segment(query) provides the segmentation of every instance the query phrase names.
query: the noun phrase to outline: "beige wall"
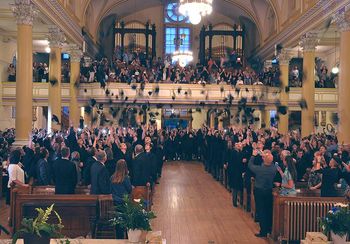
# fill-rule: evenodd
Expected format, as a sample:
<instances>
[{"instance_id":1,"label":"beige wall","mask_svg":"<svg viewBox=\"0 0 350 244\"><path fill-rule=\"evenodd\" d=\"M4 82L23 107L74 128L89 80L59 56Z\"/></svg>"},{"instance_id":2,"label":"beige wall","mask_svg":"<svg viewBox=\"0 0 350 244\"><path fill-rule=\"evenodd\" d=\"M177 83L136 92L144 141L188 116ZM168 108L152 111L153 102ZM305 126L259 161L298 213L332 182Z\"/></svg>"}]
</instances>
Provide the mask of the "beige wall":
<instances>
[{"instance_id":1,"label":"beige wall","mask_svg":"<svg viewBox=\"0 0 350 244\"><path fill-rule=\"evenodd\" d=\"M17 47L16 41L12 40L6 41L4 43L4 38L6 38L7 37L0 36L0 51L1 49L0 56L0 75L1 81L7 81L8 73L7 75L7 70L8 66L12 61L14 55L16 55L16 51Z\"/></svg>"},{"instance_id":2,"label":"beige wall","mask_svg":"<svg viewBox=\"0 0 350 244\"><path fill-rule=\"evenodd\" d=\"M202 128L203 124L206 124L207 122L207 117L208 109L201 109L201 112L193 112L192 115L193 120L192 123L192 129L198 129Z\"/></svg>"},{"instance_id":3,"label":"beige wall","mask_svg":"<svg viewBox=\"0 0 350 244\"><path fill-rule=\"evenodd\" d=\"M7 128L14 128L15 126L15 119L12 118L12 106L0 106L0 115L1 113L0 120L0 130L3 130Z\"/></svg>"},{"instance_id":4,"label":"beige wall","mask_svg":"<svg viewBox=\"0 0 350 244\"><path fill-rule=\"evenodd\" d=\"M145 24L148 20L152 25L153 23L156 25L157 39L157 57L162 57L164 53L164 11L163 6L155 6L157 7L152 7L135 13L125 17L118 21L124 21L125 23L137 21ZM199 38L201 27L204 25L209 25L210 23L214 26L220 24L226 23L232 26L235 24L234 20L225 16L221 14L216 13L204 18L203 18L201 23L197 25L187 24L191 29L191 38L192 48L194 59L194 63L198 61L199 49ZM221 44L214 44L213 42L213 46Z\"/></svg>"},{"instance_id":5,"label":"beige wall","mask_svg":"<svg viewBox=\"0 0 350 244\"><path fill-rule=\"evenodd\" d=\"M144 24L148 21L151 24L155 23L156 27L156 51L157 57L161 57L163 55L164 37L164 26L163 22L164 18L163 6L156 6L139 11L131 15L125 17L119 20L119 21L123 21L127 24L128 22L132 22L136 21L140 22ZM151 43L149 43L150 48L151 47Z\"/></svg>"}]
</instances>

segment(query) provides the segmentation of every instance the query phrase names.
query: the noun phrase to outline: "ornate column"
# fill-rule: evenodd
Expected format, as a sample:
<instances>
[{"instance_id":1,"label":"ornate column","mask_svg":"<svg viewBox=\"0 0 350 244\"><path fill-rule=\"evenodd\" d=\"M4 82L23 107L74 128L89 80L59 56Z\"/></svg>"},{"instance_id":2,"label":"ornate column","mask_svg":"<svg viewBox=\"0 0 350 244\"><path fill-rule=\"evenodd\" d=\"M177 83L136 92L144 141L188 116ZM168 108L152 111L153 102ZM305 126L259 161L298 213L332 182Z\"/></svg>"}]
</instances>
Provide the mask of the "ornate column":
<instances>
[{"instance_id":1,"label":"ornate column","mask_svg":"<svg viewBox=\"0 0 350 244\"><path fill-rule=\"evenodd\" d=\"M33 75L32 62L33 64L32 29L33 21L38 12L30 0L16 0L12 6L12 10L17 22L17 46L16 89L16 118L15 122L16 136L16 140L15 145L24 145L28 143L29 134L32 132L32 102L33 90L32 79Z\"/></svg>"},{"instance_id":2,"label":"ornate column","mask_svg":"<svg viewBox=\"0 0 350 244\"><path fill-rule=\"evenodd\" d=\"M48 38L51 51L50 53L49 66L49 87L48 120L48 131L50 132L53 130L61 130L61 125L56 122L52 122L52 118L56 116L61 124L61 121L61 87L61 60L62 50L63 44L66 40L63 32L57 27L49 27L49 34Z\"/></svg>"},{"instance_id":3,"label":"ornate column","mask_svg":"<svg viewBox=\"0 0 350 244\"><path fill-rule=\"evenodd\" d=\"M80 113L80 108L78 105L78 97L77 99L78 92L78 88L76 84L80 83L79 82L80 72L80 61L83 54L79 46L75 44L70 44L69 47L68 53L70 54L70 96L69 115L70 125L73 125L74 129L79 127Z\"/></svg>"},{"instance_id":4,"label":"ornate column","mask_svg":"<svg viewBox=\"0 0 350 244\"><path fill-rule=\"evenodd\" d=\"M314 120L315 98L315 53L316 47L319 41L318 36L318 32L314 31L310 31L312 32L308 32L301 37L300 45L303 49L303 68L302 91L302 98L306 101L307 109L302 109L301 130L301 134L303 138L309 135L314 132Z\"/></svg>"},{"instance_id":5,"label":"ornate column","mask_svg":"<svg viewBox=\"0 0 350 244\"><path fill-rule=\"evenodd\" d=\"M288 107L289 98L289 94L287 93L285 88L288 87L289 79L289 68L290 54L288 49L283 49L279 55L280 80L281 84L281 91L280 96L281 106L285 106ZM281 134L285 134L288 133L289 123L289 115L288 110L287 110L285 115L279 113L278 130Z\"/></svg>"},{"instance_id":6,"label":"ornate column","mask_svg":"<svg viewBox=\"0 0 350 244\"><path fill-rule=\"evenodd\" d=\"M271 124L270 114L270 110L267 108L263 108L265 109L261 110L261 124L265 123L263 124L265 124L265 128L270 128Z\"/></svg>"},{"instance_id":7,"label":"ornate column","mask_svg":"<svg viewBox=\"0 0 350 244\"><path fill-rule=\"evenodd\" d=\"M210 120L209 127L213 129L215 128L215 116L216 116L214 111L213 110L210 114Z\"/></svg>"},{"instance_id":8,"label":"ornate column","mask_svg":"<svg viewBox=\"0 0 350 244\"><path fill-rule=\"evenodd\" d=\"M338 92L338 113L339 117L338 132L338 140L339 144L344 144L348 150L350 146L350 106L349 108L350 100L349 92L350 90L350 81L349 83L350 71L349 67L350 65L350 45L349 47L350 39L350 19L345 15L345 10L340 10L342 11L337 12L333 17L341 33L340 36L340 67L339 71Z\"/></svg>"}]
</instances>

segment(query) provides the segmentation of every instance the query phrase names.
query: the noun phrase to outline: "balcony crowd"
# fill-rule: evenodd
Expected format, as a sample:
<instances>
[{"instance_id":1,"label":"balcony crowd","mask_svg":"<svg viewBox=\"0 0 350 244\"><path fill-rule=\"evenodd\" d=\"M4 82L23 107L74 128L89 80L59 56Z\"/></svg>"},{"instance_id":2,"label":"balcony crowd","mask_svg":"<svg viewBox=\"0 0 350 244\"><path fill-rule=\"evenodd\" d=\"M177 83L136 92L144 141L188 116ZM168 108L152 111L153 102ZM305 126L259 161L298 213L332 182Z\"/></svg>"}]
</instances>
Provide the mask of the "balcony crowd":
<instances>
[{"instance_id":1,"label":"balcony crowd","mask_svg":"<svg viewBox=\"0 0 350 244\"><path fill-rule=\"evenodd\" d=\"M137 50L133 52L125 52L122 57L117 48L111 63L106 57L99 60L88 61L82 60L81 65L81 73L79 83L85 83L98 82L102 84L109 82L134 83L159 83L208 84L249 85L262 85L276 87L280 86L280 73L278 65L264 69L258 72L252 69L249 65L243 66L241 58L236 55L230 55L217 60L209 59L206 65L197 64L181 67L176 63L172 63L169 55L164 59L161 58L150 60L146 58L144 53ZM336 88L337 75L330 73L325 65L316 68L315 88ZM49 82L49 66L45 63L33 63L33 81L38 82ZM301 87L302 83L302 73L297 66L290 67L289 78L289 87ZM62 66L62 82L70 82L69 63L64 62ZM8 68L8 81L16 81L16 70L14 65L10 64Z\"/></svg>"}]
</instances>

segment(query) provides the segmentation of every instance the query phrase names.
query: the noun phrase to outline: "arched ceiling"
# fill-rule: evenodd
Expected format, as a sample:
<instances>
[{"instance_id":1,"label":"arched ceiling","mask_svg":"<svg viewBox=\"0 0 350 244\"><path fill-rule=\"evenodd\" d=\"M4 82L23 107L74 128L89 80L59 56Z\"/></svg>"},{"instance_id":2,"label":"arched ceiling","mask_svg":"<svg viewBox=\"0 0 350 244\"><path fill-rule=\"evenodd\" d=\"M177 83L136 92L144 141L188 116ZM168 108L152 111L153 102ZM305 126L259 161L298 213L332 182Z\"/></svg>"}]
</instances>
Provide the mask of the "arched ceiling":
<instances>
[{"instance_id":1,"label":"arched ceiling","mask_svg":"<svg viewBox=\"0 0 350 244\"><path fill-rule=\"evenodd\" d=\"M256 24L261 40L265 39L264 35L271 35L270 29L274 28L275 31L278 26L278 7L277 0L213 0L213 12L216 12L226 16L234 20L239 21L240 17L249 18L252 22ZM89 30L94 37L98 31L98 27L103 18L111 14L115 14L120 18L130 15L135 12L152 7L165 4L167 0L81 0L82 17L81 15L82 22ZM271 16L271 14L275 15L272 18L274 22L271 28L271 19L267 22L267 16Z\"/></svg>"}]
</instances>

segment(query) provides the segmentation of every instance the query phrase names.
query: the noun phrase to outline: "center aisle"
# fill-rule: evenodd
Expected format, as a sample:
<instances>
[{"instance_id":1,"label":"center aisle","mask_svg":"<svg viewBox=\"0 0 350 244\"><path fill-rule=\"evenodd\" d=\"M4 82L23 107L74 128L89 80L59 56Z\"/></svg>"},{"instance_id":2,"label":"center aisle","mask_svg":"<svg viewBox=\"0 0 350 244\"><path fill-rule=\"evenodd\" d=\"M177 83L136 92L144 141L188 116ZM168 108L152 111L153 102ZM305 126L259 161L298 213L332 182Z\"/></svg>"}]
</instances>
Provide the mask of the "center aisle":
<instances>
[{"instance_id":1,"label":"center aisle","mask_svg":"<svg viewBox=\"0 0 350 244\"><path fill-rule=\"evenodd\" d=\"M154 204L152 208L158 217L152 223L153 230L161 230L163 236L167 241L168 244L204 244L208 243L212 244L251 243L268 243L262 239L257 238L253 235L258 232L258 228L248 213L239 208L234 208L232 205L231 194L218 182L213 179L204 169L201 163L175 162L165 163L160 184L156 186L156 191L153 200Z\"/></svg>"}]
</instances>

